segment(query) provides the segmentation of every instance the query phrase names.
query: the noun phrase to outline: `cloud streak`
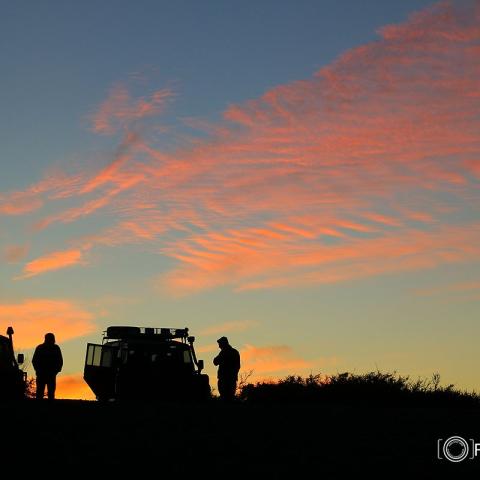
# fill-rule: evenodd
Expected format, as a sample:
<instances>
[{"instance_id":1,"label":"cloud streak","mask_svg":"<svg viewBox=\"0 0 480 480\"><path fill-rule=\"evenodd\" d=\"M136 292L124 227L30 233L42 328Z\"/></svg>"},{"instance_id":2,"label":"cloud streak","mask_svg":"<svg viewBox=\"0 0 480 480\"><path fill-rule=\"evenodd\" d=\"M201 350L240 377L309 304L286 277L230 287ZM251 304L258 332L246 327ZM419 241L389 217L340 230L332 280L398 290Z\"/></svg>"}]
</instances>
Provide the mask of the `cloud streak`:
<instances>
[{"instance_id":1,"label":"cloud streak","mask_svg":"<svg viewBox=\"0 0 480 480\"><path fill-rule=\"evenodd\" d=\"M283 372L299 372L312 367L312 364L296 356L291 348L285 345L278 345L257 347L252 345L246 345L241 351L242 371L254 371L255 376L269 374L280 374Z\"/></svg>"},{"instance_id":2,"label":"cloud streak","mask_svg":"<svg viewBox=\"0 0 480 480\"><path fill-rule=\"evenodd\" d=\"M127 88L123 85L117 85L111 91L107 99L102 103L97 111L92 116L92 130L96 133L113 135L118 129L122 129L139 120L160 114L164 109L168 100L174 95L171 89L167 89L157 90L148 97L141 98L137 100L132 99Z\"/></svg>"},{"instance_id":3,"label":"cloud streak","mask_svg":"<svg viewBox=\"0 0 480 480\"><path fill-rule=\"evenodd\" d=\"M237 290L308 285L313 284L332 283L380 274L429 268L446 263L474 261L480 257L480 224L474 224L467 227L438 227L429 231L413 230L387 232L377 231L366 240L351 233L346 233L334 244L329 243L319 232L315 242L305 241L294 234L277 238L274 229L271 235L264 233L262 237L257 229L231 233L229 237L210 236L207 240L203 236L189 240L188 244L177 245L179 252L170 254L182 262L182 266L161 277L162 287L174 293L189 293L226 284L233 285Z\"/></svg>"},{"instance_id":4,"label":"cloud streak","mask_svg":"<svg viewBox=\"0 0 480 480\"><path fill-rule=\"evenodd\" d=\"M14 341L17 349L31 348L43 342L44 335L48 332L54 332L58 343L85 335L95 330L93 314L83 308L75 302L63 299L30 298L18 303L0 303L0 323L6 327L12 325L15 331Z\"/></svg>"},{"instance_id":5,"label":"cloud streak","mask_svg":"<svg viewBox=\"0 0 480 480\"><path fill-rule=\"evenodd\" d=\"M24 266L23 273L18 279L23 279L35 276L48 272L66 268L81 264L84 261L82 257L83 255L81 250L77 249L70 249L72 250L57 251L38 258L28 263Z\"/></svg>"},{"instance_id":6,"label":"cloud streak","mask_svg":"<svg viewBox=\"0 0 480 480\"><path fill-rule=\"evenodd\" d=\"M298 286L336 282L369 276L434 267L439 264L480 260L479 242L480 118L480 49L480 10L476 1L459 3L441 3L414 15L403 24L384 26L377 41L352 49L308 78L273 88L260 97L228 107L219 122L197 137L179 137L176 148L164 149L141 125L163 111L172 94L168 89L136 99L122 86L117 86L92 117L93 130L104 135L122 131L123 139L109 164L92 173L83 172L73 181L67 178L65 187L43 185L43 194L15 192L0 197L0 212L13 212L12 199L25 197L25 207L19 201L17 214L39 208L34 202L71 197L76 203L41 220L44 229L56 222L66 224L99 214L116 223L95 234L71 240L69 250L46 255L25 265L24 278L82 263L86 250L129 243L155 245L155 252L175 260L175 266L156 280L157 285L175 296L227 285L236 290Z\"/></svg>"}]
</instances>

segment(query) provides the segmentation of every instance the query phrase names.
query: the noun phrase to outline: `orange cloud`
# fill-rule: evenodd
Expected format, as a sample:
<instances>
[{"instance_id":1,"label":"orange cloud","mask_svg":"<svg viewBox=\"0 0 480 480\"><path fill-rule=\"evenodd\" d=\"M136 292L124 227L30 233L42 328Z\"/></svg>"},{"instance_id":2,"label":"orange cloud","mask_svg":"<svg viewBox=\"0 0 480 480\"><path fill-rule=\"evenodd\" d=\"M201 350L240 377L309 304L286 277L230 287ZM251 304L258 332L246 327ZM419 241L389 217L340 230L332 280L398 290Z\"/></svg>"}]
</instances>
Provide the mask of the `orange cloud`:
<instances>
[{"instance_id":1,"label":"orange cloud","mask_svg":"<svg viewBox=\"0 0 480 480\"><path fill-rule=\"evenodd\" d=\"M472 153L480 150L478 108L479 50L470 48L480 37L478 8L467 2L464 7L442 4L413 17L404 25L385 27L380 41L351 50L331 65L320 70L314 79L273 88L259 99L233 106L225 113L227 128L216 130L215 137L183 155L196 163L191 174L198 178L193 188L189 182L176 198L190 200L206 211L207 229L170 244L164 252L179 261L179 267L161 277L160 286L172 293L187 293L223 285L234 285L238 290L331 282L410 269L430 268L442 263L479 260L478 224L468 221L448 227L450 211L435 192L446 192L457 201L455 208L460 210L471 203L471 197L479 199L476 186L468 177L478 172L478 162L471 161ZM415 202L425 207L423 212L414 211ZM310 218L302 222L305 210L310 212ZM452 68L452 57L462 64ZM337 241L328 243L326 237L335 237ZM239 223L258 226L240 228Z\"/></svg>"},{"instance_id":2,"label":"orange cloud","mask_svg":"<svg viewBox=\"0 0 480 480\"><path fill-rule=\"evenodd\" d=\"M121 130L124 136L110 163L94 173L65 178L65 187L58 182L27 190L26 201L72 197L72 203L43 220L44 228L54 222L69 223L94 214L108 214L115 226L70 242L74 257L38 259L40 264L26 265L25 275L39 273L80 263L81 253L98 246L111 247L126 243L147 243L176 262L173 269L159 279L158 284L172 294L184 294L229 284L235 290L325 283L465 261L478 261L478 182L480 150L480 90L479 9L474 1L460 4L442 3L412 16L407 22L383 28L377 41L354 48L307 79L272 88L260 97L226 109L222 120L205 128L206 122L189 122L207 131L196 138L178 137L177 147L165 149L143 129L139 137L139 122L161 112L171 94L167 89L135 100L123 86L115 87L93 117L93 129L102 134ZM11 205L16 192L0 198L0 205Z\"/></svg>"},{"instance_id":3,"label":"orange cloud","mask_svg":"<svg viewBox=\"0 0 480 480\"><path fill-rule=\"evenodd\" d=\"M27 299L20 303L0 304L0 321L5 330L9 326L13 326L15 331L14 340L16 349L31 348L42 342L46 332L54 332L58 343L85 335L95 330L93 314L84 309L74 302L68 300L46 299L39 299Z\"/></svg>"},{"instance_id":4,"label":"orange cloud","mask_svg":"<svg viewBox=\"0 0 480 480\"><path fill-rule=\"evenodd\" d=\"M22 196L20 195L13 195L9 198L0 199L0 215L20 215L24 214L29 213L38 209L43 205L43 201L39 198L35 196L29 195Z\"/></svg>"},{"instance_id":5,"label":"orange cloud","mask_svg":"<svg viewBox=\"0 0 480 480\"><path fill-rule=\"evenodd\" d=\"M64 375L60 373L57 377L56 399L72 399L95 400L95 396L83 379L83 374L80 373L68 375Z\"/></svg>"},{"instance_id":6,"label":"orange cloud","mask_svg":"<svg viewBox=\"0 0 480 480\"><path fill-rule=\"evenodd\" d=\"M45 176L42 180L28 187L27 190L10 192L5 194L0 194L0 215L21 215L34 212L42 207L47 200L64 198L70 196L75 192L82 181L82 174L72 175L68 175L59 171L53 171Z\"/></svg>"},{"instance_id":7,"label":"orange cloud","mask_svg":"<svg viewBox=\"0 0 480 480\"><path fill-rule=\"evenodd\" d=\"M80 264L82 263L82 251L78 249L74 249L70 250L53 252L28 263L24 266L23 273L18 279L23 279L35 276L50 271L58 270Z\"/></svg>"},{"instance_id":8,"label":"orange cloud","mask_svg":"<svg viewBox=\"0 0 480 480\"><path fill-rule=\"evenodd\" d=\"M119 128L123 128L135 121L143 118L157 115L163 111L168 100L173 96L173 92L169 89L164 89L154 92L150 97L137 100L132 99L126 87L122 85L118 85L112 89L108 98L101 105L98 110L92 117L92 128L96 133L105 134L114 134Z\"/></svg>"},{"instance_id":9,"label":"orange cloud","mask_svg":"<svg viewBox=\"0 0 480 480\"><path fill-rule=\"evenodd\" d=\"M323 242L319 234L317 243L302 242L294 232L287 238L278 238L266 235L258 236L259 230L245 230L243 234L244 242L238 240L238 232L233 232L229 237L215 234L208 237L202 236L197 243L192 239L187 243L176 245L180 252L169 252L173 257L181 261L182 265L160 278L160 285L172 293L183 294L227 284L233 285L237 290L330 283L399 271L432 268L443 263L472 261L480 256L480 225L476 224L465 227L440 227L430 231L407 230L400 233L388 231L378 232L375 237L366 239L351 235L332 245ZM312 233L315 228L312 224ZM248 241L250 235L252 242Z\"/></svg>"},{"instance_id":10,"label":"orange cloud","mask_svg":"<svg viewBox=\"0 0 480 480\"><path fill-rule=\"evenodd\" d=\"M312 364L296 356L291 348L284 345L272 346L256 347L252 345L246 345L241 351L241 355L242 371L248 371L253 370L255 375L261 375L276 373L278 374L299 372L311 368Z\"/></svg>"},{"instance_id":11,"label":"orange cloud","mask_svg":"<svg viewBox=\"0 0 480 480\"><path fill-rule=\"evenodd\" d=\"M110 181L119 183L116 174L120 169L131 157L131 150L136 144L140 142L140 138L139 135L133 132L126 132L125 136L117 151L114 156L114 160L106 167L91 179L86 184L81 191L81 193L87 193Z\"/></svg>"}]
</instances>

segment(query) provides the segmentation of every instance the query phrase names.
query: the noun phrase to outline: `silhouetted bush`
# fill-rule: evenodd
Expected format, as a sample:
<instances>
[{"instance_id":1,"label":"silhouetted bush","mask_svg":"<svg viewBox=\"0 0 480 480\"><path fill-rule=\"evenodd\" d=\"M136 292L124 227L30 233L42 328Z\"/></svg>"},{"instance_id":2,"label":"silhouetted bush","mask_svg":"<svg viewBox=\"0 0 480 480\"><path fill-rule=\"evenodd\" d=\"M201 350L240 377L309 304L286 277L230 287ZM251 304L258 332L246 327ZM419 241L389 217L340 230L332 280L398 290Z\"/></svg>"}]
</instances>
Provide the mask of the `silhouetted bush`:
<instances>
[{"instance_id":1,"label":"silhouetted bush","mask_svg":"<svg viewBox=\"0 0 480 480\"><path fill-rule=\"evenodd\" d=\"M26 379L25 392L25 397L28 398L35 398L36 388L36 382L35 378L31 377L30 377Z\"/></svg>"},{"instance_id":2,"label":"silhouetted bush","mask_svg":"<svg viewBox=\"0 0 480 480\"><path fill-rule=\"evenodd\" d=\"M480 406L480 396L475 392L462 391L454 388L454 385L440 386L440 378L439 374L434 374L431 379L423 379L411 380L409 376L402 376L396 373L384 373L377 371L363 374L341 373L331 376L312 375L305 377L292 375L276 382L263 382L244 384L240 390L239 398L249 403L322 403L365 404L377 406L451 406L474 407Z\"/></svg>"}]
</instances>

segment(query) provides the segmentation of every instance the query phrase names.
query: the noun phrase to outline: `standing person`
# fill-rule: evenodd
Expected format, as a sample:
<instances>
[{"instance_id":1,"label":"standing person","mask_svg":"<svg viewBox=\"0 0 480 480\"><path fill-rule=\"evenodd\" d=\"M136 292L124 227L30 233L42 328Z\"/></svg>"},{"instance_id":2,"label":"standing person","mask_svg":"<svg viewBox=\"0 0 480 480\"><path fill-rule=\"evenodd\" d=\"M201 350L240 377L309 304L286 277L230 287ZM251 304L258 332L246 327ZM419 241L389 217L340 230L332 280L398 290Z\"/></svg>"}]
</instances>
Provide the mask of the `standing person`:
<instances>
[{"instance_id":1,"label":"standing person","mask_svg":"<svg viewBox=\"0 0 480 480\"><path fill-rule=\"evenodd\" d=\"M54 400L55 396L56 382L56 375L62 370L63 364L63 359L60 347L55 342L55 337L53 333L47 333L45 336L45 341L36 347L33 357L32 363L36 373L36 399L43 399L46 385L47 387L49 400Z\"/></svg>"},{"instance_id":2,"label":"standing person","mask_svg":"<svg viewBox=\"0 0 480 480\"><path fill-rule=\"evenodd\" d=\"M238 351L230 345L227 337L223 336L217 340L217 342L221 351L213 360L214 365L218 366L218 389L222 400L227 401L234 401L238 377L238 373L240 369L240 355Z\"/></svg>"}]
</instances>

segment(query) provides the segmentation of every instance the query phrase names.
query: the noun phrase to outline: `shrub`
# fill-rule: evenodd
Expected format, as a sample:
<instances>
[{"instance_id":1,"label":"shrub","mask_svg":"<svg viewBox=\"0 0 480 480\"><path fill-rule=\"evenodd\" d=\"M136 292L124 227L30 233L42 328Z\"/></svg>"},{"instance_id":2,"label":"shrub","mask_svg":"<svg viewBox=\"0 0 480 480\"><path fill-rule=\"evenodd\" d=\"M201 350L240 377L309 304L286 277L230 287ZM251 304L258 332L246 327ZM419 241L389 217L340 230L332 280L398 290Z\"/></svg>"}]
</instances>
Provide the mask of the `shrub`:
<instances>
[{"instance_id":1,"label":"shrub","mask_svg":"<svg viewBox=\"0 0 480 480\"><path fill-rule=\"evenodd\" d=\"M355 374L347 372L335 374L331 376L313 375L306 377L291 375L275 382L259 382L255 384L250 383L242 385L239 396L242 400L251 403L325 403L364 404L376 406L388 405L405 406L459 406L472 407L480 406L480 397L477 393L458 390L452 385L440 386L440 375L433 374L431 379L421 379L413 380L408 376L403 376L396 373L385 373L378 371L361 374Z\"/></svg>"}]
</instances>

